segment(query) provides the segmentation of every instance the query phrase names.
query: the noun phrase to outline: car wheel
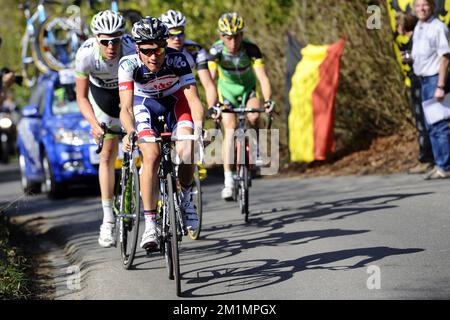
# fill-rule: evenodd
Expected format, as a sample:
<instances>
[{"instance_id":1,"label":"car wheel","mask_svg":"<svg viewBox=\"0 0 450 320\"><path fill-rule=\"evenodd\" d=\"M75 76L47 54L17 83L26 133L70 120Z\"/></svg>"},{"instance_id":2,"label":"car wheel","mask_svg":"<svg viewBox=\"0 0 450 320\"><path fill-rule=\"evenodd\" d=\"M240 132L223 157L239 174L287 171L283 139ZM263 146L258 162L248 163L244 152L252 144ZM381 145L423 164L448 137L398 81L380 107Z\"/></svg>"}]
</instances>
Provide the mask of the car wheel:
<instances>
[{"instance_id":1,"label":"car wheel","mask_svg":"<svg viewBox=\"0 0 450 320\"><path fill-rule=\"evenodd\" d=\"M21 154L19 156L19 165L21 177L21 183L22 189L24 193L29 195L33 194L37 194L41 192L41 184L30 181L26 175L26 163L25 156Z\"/></svg>"},{"instance_id":2,"label":"car wheel","mask_svg":"<svg viewBox=\"0 0 450 320\"><path fill-rule=\"evenodd\" d=\"M53 199L57 199L63 197L64 193L64 185L61 183L57 183L55 180L49 160L47 154L44 153L43 159L42 160L42 164L44 175L44 181L42 184L42 188L47 194L48 198Z\"/></svg>"}]
</instances>

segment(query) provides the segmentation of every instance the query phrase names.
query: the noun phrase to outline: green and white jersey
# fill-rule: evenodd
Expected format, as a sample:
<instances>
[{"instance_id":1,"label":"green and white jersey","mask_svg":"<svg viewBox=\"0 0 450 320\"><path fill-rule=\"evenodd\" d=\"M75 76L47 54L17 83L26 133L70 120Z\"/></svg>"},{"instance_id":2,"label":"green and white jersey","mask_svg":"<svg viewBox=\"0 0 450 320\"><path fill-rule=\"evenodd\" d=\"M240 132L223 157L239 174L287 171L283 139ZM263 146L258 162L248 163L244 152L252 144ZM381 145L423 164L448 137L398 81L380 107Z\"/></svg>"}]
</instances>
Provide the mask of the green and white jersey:
<instances>
[{"instance_id":1,"label":"green and white jersey","mask_svg":"<svg viewBox=\"0 0 450 320\"><path fill-rule=\"evenodd\" d=\"M136 53L136 48L133 39L128 35L124 35L122 39L122 52L115 59L107 60L101 55L101 49L98 44L95 37L90 38L84 42L82 46L77 51L75 67L75 76L79 78L85 78L89 77L89 81L96 86L105 89L118 89L118 68L120 59L124 56Z\"/></svg>"}]
</instances>

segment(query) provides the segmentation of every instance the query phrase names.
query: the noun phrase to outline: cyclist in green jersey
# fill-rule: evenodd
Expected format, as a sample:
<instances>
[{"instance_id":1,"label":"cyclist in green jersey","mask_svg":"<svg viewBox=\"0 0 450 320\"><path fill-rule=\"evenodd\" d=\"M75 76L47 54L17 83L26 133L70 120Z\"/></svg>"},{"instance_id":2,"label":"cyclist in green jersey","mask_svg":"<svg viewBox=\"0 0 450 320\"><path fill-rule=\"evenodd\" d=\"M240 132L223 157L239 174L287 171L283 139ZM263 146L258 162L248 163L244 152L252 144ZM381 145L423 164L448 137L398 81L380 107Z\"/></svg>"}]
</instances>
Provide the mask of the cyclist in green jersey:
<instances>
[{"instance_id":1,"label":"cyclist in green jersey","mask_svg":"<svg viewBox=\"0 0 450 320\"><path fill-rule=\"evenodd\" d=\"M211 75L214 80L218 79L218 93L221 104L228 101L235 106L239 105L237 97L247 96L246 106L250 108L261 108L261 103L256 88L258 81L267 111L271 113L275 105L271 99L272 95L271 85L265 70L263 57L259 48L253 43L243 38L245 23L242 17L236 12L222 14L218 21L218 29L220 36L220 40L213 44L210 50L208 65ZM232 161L228 160L233 158L233 135L237 125L237 120L235 114L220 114L224 131L224 141L222 151L222 155L224 171L224 187L222 191L222 198L226 200L232 199L234 185L232 171ZM257 130L259 113L248 113L249 126Z\"/></svg>"}]
</instances>

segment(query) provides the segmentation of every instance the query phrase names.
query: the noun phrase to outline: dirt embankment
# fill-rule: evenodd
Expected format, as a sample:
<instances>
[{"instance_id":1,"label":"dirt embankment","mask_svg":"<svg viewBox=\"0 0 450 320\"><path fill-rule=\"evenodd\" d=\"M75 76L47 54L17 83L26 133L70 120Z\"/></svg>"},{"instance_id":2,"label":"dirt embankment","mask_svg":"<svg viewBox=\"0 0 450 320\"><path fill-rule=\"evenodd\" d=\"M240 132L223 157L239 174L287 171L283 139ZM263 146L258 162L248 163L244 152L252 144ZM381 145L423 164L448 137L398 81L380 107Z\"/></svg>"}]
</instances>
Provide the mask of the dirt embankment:
<instances>
[{"instance_id":1,"label":"dirt embankment","mask_svg":"<svg viewBox=\"0 0 450 320\"><path fill-rule=\"evenodd\" d=\"M286 176L298 175L305 177L330 176L379 174L387 174L404 172L418 164L417 160L419 151L417 133L413 130L409 130L392 136L377 138L373 140L368 149L351 153L339 159L320 162L315 162L310 164L292 163L280 169L280 176Z\"/></svg>"}]
</instances>

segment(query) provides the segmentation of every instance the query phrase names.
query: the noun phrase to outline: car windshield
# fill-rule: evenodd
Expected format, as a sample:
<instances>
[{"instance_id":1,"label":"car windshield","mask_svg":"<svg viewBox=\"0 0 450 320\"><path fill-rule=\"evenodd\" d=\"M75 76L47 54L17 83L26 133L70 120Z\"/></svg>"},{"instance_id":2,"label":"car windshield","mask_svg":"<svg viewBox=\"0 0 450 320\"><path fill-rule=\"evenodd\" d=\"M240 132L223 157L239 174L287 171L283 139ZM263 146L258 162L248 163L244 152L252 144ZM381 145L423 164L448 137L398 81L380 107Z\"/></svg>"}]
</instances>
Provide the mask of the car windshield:
<instances>
[{"instance_id":1,"label":"car windshield","mask_svg":"<svg viewBox=\"0 0 450 320\"><path fill-rule=\"evenodd\" d=\"M55 115L63 115L67 114L80 113L80 110L76 101L75 88L74 83L69 85L62 85L55 88L53 96L52 113Z\"/></svg>"}]
</instances>

